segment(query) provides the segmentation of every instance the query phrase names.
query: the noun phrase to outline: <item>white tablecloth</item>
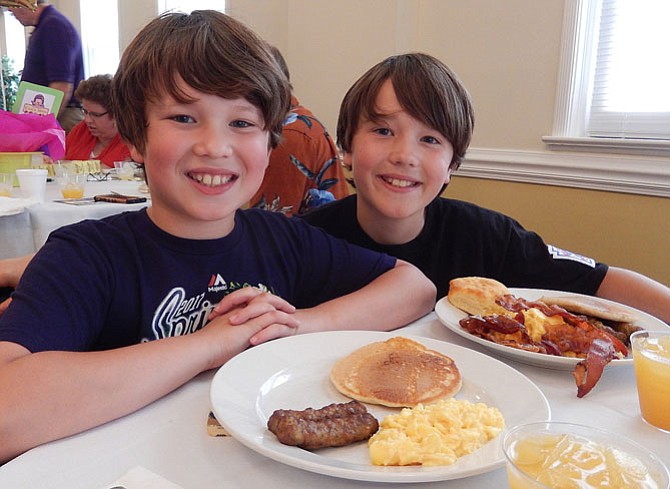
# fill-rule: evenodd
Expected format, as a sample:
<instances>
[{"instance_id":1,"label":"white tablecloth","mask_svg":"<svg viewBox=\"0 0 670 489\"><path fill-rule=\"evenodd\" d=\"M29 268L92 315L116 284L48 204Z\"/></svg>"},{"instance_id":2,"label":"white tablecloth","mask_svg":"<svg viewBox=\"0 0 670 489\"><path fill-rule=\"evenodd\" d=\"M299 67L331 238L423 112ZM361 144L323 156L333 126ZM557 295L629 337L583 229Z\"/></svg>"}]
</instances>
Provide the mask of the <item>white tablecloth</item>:
<instances>
[{"instance_id":1,"label":"white tablecloth","mask_svg":"<svg viewBox=\"0 0 670 489\"><path fill-rule=\"evenodd\" d=\"M0 215L0 259L20 256L37 251L44 243L52 231L64 225L87 219L97 219L129 210L137 209L147 206L149 201L139 204L122 204L98 202L93 204L77 206L53 201L62 198L56 182L48 182L45 202L28 206L22 212L12 215ZM86 182L85 197L91 197L112 192L148 197L148 194L143 194L138 191L142 182L136 181L111 180L103 182ZM14 189L15 196L19 197L19 189Z\"/></svg>"},{"instance_id":2,"label":"white tablecloth","mask_svg":"<svg viewBox=\"0 0 670 489\"><path fill-rule=\"evenodd\" d=\"M332 477L297 469L269 459L247 448L232 438L209 437L204 426L210 409L209 388L213 371L201 375L173 393L135 413L92 430L36 448L0 467L0 488L34 488L100 489L107 488L130 470L140 466L185 489L226 488L390 488L389 484L356 481ZM628 367L608 368L596 387L586 398L576 398L576 387L570 372L543 369L504 360L535 382L549 400L553 420L593 425L619 433L648 447L670 465L670 435L648 426L640 417L633 369ZM451 489L487 489L508 487L503 468L485 474L441 483L402 484L402 487L447 487ZM448 330L437 320L434 313L399 331L448 341L484 352L482 348Z\"/></svg>"}]
</instances>

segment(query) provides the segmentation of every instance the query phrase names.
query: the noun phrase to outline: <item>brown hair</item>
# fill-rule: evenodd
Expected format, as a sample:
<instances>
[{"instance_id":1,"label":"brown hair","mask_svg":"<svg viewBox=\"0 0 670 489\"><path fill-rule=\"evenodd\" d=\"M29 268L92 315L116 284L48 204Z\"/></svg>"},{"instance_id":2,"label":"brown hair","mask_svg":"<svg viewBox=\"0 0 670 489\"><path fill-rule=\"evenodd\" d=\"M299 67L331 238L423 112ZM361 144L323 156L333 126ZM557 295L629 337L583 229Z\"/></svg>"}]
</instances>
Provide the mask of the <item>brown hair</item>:
<instances>
[{"instance_id":1,"label":"brown hair","mask_svg":"<svg viewBox=\"0 0 670 489\"><path fill-rule=\"evenodd\" d=\"M419 53L408 53L387 58L370 69L348 90L341 104L337 128L337 144L344 152L351 152L352 139L363 117L374 121L379 115L375 107L377 95L382 85L387 79L391 80L400 105L413 117L420 120L446 137L454 148L454 155L450 167L454 170L458 168L470 143L474 127L474 112L469 94L455 74L443 63L430 55Z\"/></svg>"},{"instance_id":2,"label":"brown hair","mask_svg":"<svg viewBox=\"0 0 670 489\"><path fill-rule=\"evenodd\" d=\"M270 146L275 147L279 141L283 121L290 107L290 91L288 81L263 41L247 26L225 14L210 10L197 10L189 14L170 12L157 17L144 27L125 50L113 81L113 99L119 132L123 138L143 153L145 148L147 135L146 104L160 99L163 94L168 94L183 104L191 101L176 85L180 79L195 90L229 99L241 97L257 107L263 113L264 129L270 132Z\"/></svg>"},{"instance_id":3,"label":"brown hair","mask_svg":"<svg viewBox=\"0 0 670 489\"><path fill-rule=\"evenodd\" d=\"M114 113L111 101L112 95L112 76L108 74L91 76L87 79L80 82L75 92L75 96L80 100L84 99L98 104L104 108L111 117Z\"/></svg>"}]
</instances>

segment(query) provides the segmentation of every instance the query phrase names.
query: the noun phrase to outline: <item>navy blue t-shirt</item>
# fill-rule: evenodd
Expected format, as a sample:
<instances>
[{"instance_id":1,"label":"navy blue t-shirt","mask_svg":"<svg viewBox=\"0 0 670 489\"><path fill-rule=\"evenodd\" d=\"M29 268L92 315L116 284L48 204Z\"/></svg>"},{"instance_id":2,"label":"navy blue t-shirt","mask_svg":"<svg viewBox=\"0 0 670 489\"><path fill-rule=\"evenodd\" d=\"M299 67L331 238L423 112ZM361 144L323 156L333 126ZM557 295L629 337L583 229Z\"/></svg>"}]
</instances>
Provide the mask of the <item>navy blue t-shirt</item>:
<instances>
[{"instance_id":1,"label":"navy blue t-shirt","mask_svg":"<svg viewBox=\"0 0 670 489\"><path fill-rule=\"evenodd\" d=\"M211 240L195 240L178 238L163 231L153 224L145 210L123 213L99 220L88 220L55 230L28 266L13 296L13 303L0 319L0 339L19 343L33 352L45 350L87 351L113 348L166 337L188 334L202 328L212 308L227 294L246 285L263 288L283 298L298 308L310 307L356 290L395 266L396 258L351 245L343 240L336 239L298 219L290 219L280 214L252 209L236 213L234 230L227 237Z\"/></svg>"}]
</instances>

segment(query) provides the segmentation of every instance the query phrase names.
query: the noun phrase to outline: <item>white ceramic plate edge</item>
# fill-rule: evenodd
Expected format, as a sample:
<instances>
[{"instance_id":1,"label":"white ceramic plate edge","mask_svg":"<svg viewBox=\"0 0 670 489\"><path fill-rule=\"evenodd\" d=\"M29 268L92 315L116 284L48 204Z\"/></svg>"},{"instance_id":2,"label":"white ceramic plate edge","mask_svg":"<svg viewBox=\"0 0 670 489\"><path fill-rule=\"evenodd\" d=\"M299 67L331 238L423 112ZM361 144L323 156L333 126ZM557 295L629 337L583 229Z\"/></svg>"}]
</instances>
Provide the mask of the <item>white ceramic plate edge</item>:
<instances>
[{"instance_id":1,"label":"white ceramic plate edge","mask_svg":"<svg viewBox=\"0 0 670 489\"><path fill-rule=\"evenodd\" d=\"M452 305L446 296L436 303L435 312L441 323L450 330L462 337L481 345L489 350L502 356L522 363L549 369L564 370L573 370L575 366L581 359L555 356L521 350L501 345L473 335L464 330L458 323L459 319L467 317L466 313ZM628 306L604 299L595 298L603 302L615 304L628 310L639 318L637 324L649 330L662 330L668 328L662 321L644 312ZM582 296L582 294L544 289L509 288L513 295L530 300L536 300L543 296L559 297L564 296ZM627 358L610 362L607 367L632 366L632 356Z\"/></svg>"}]
</instances>

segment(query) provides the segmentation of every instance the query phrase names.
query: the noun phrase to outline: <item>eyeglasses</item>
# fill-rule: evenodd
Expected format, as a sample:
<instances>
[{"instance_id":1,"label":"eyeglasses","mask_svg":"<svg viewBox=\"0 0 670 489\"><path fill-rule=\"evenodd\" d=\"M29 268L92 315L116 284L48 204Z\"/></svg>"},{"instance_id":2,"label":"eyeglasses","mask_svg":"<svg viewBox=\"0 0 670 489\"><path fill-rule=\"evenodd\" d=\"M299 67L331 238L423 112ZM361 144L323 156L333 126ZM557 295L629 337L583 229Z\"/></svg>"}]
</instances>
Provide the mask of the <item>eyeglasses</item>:
<instances>
[{"instance_id":1,"label":"eyeglasses","mask_svg":"<svg viewBox=\"0 0 670 489\"><path fill-rule=\"evenodd\" d=\"M96 119L101 117L109 113L109 111L107 111L100 113L93 112L82 108L82 112L84 116L84 117L89 116Z\"/></svg>"}]
</instances>

